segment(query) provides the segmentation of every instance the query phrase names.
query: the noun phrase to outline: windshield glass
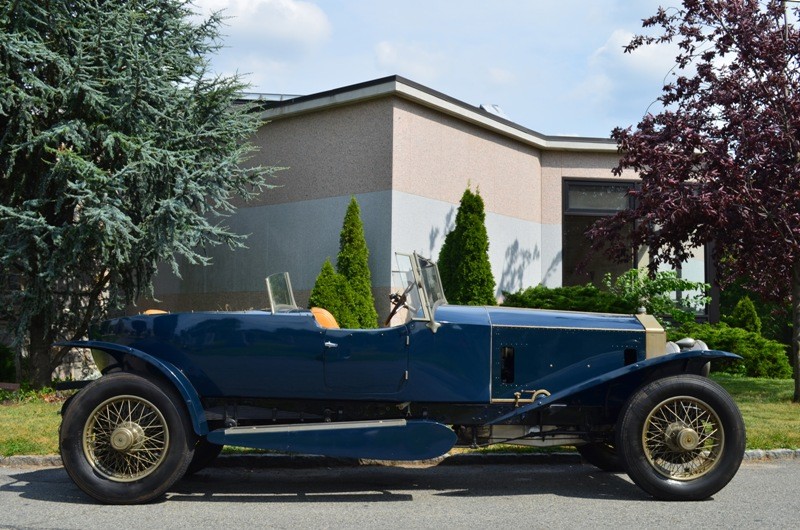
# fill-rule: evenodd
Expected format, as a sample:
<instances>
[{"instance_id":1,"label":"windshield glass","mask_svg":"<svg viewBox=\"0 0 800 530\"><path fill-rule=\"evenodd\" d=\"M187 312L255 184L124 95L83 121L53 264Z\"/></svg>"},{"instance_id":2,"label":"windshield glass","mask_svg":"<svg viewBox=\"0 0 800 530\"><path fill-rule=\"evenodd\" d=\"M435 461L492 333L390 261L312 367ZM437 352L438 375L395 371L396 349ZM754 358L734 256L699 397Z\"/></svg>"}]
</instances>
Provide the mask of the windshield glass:
<instances>
[{"instance_id":1,"label":"windshield glass","mask_svg":"<svg viewBox=\"0 0 800 530\"><path fill-rule=\"evenodd\" d=\"M429 304L434 308L441 304L446 302L436 263L423 257L417 256L421 277L428 300Z\"/></svg>"},{"instance_id":2,"label":"windshield glass","mask_svg":"<svg viewBox=\"0 0 800 530\"><path fill-rule=\"evenodd\" d=\"M288 272L286 272L269 275L266 279L267 288L271 311L274 313L282 311L286 311L298 309L294 298Z\"/></svg>"},{"instance_id":3,"label":"windshield glass","mask_svg":"<svg viewBox=\"0 0 800 530\"><path fill-rule=\"evenodd\" d=\"M393 271L393 291L399 294L405 294L407 301L403 307L407 312L407 316L412 319L429 321L431 325L435 324L433 316L437 306L446 302L436 264L430 260L414 254L404 254L396 253L397 270Z\"/></svg>"},{"instance_id":4,"label":"windshield glass","mask_svg":"<svg viewBox=\"0 0 800 530\"><path fill-rule=\"evenodd\" d=\"M396 254L397 265L397 269L392 272L392 291L398 293L406 293L407 299L405 308L408 312L408 317L415 319L423 319L425 316L420 297L419 287L415 279L413 269L411 256L403 254Z\"/></svg>"}]
</instances>

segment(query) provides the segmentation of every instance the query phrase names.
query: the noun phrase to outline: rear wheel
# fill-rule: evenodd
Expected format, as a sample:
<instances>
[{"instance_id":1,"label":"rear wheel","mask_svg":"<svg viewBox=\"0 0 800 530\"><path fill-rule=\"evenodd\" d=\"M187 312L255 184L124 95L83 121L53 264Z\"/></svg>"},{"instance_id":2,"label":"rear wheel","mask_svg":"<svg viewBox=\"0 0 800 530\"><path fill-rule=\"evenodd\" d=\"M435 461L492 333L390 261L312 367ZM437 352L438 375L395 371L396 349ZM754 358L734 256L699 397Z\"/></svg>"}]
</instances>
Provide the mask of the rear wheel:
<instances>
[{"instance_id":1,"label":"rear wheel","mask_svg":"<svg viewBox=\"0 0 800 530\"><path fill-rule=\"evenodd\" d=\"M191 460L196 440L187 414L172 389L163 389L153 382L140 376L128 373L115 373L101 378L79 392L64 413L60 430L60 447L63 464L71 479L87 494L102 502L112 504L131 504L148 502L160 496L184 474Z\"/></svg>"},{"instance_id":2,"label":"rear wheel","mask_svg":"<svg viewBox=\"0 0 800 530\"><path fill-rule=\"evenodd\" d=\"M658 499L667 500L701 500L715 494L731 480L739 468L745 450L745 429L741 414L731 397L717 384L703 377L692 375L680 375L666 378L650 383L635 393L623 408L617 434L617 446L621 461L632 480L643 489Z\"/></svg>"}]
</instances>

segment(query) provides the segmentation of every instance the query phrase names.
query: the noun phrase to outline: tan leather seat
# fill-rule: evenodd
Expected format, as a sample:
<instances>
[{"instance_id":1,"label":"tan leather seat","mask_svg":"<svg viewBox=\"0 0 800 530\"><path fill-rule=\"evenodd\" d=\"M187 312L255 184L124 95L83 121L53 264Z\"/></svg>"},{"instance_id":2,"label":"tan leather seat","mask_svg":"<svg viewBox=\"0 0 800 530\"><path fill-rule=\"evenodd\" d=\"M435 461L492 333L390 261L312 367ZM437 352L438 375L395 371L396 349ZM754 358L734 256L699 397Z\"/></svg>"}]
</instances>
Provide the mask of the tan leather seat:
<instances>
[{"instance_id":1,"label":"tan leather seat","mask_svg":"<svg viewBox=\"0 0 800 530\"><path fill-rule=\"evenodd\" d=\"M334 316L330 312L323 308L313 307L310 309L317 322L321 327L331 329L339 329L339 326Z\"/></svg>"}]
</instances>

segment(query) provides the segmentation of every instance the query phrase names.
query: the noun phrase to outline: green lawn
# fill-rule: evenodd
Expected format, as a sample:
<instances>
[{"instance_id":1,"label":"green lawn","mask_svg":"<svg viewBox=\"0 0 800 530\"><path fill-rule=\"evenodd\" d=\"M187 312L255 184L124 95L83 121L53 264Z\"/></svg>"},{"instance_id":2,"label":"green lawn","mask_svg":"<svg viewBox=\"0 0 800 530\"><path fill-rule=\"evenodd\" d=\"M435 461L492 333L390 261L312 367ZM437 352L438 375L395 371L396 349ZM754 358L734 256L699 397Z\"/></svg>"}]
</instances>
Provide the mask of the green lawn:
<instances>
[{"instance_id":1,"label":"green lawn","mask_svg":"<svg viewBox=\"0 0 800 530\"><path fill-rule=\"evenodd\" d=\"M19 403L7 403L0 404L0 455L4 456L21 455L46 455L58 453L57 439L60 420L59 413L62 403L58 402L47 402L41 399L36 399Z\"/></svg>"},{"instance_id":2,"label":"green lawn","mask_svg":"<svg viewBox=\"0 0 800 530\"><path fill-rule=\"evenodd\" d=\"M747 431L747 449L772 449L783 448L796 449L800 448L800 403L791 403L795 383L790 379L779 380L756 378L746 378L718 375L713 375L714 379L729 391L736 401L744 417Z\"/></svg>"},{"instance_id":3,"label":"green lawn","mask_svg":"<svg viewBox=\"0 0 800 530\"><path fill-rule=\"evenodd\" d=\"M792 403L793 381L734 377L714 374L713 378L723 386L733 395L743 414L747 430L747 449L757 449L800 448L800 404ZM57 436L60 419L59 413L61 406L61 401L50 402L40 398L30 398L21 402L7 401L0 404L0 456L21 455L44 455L57 453Z\"/></svg>"}]
</instances>

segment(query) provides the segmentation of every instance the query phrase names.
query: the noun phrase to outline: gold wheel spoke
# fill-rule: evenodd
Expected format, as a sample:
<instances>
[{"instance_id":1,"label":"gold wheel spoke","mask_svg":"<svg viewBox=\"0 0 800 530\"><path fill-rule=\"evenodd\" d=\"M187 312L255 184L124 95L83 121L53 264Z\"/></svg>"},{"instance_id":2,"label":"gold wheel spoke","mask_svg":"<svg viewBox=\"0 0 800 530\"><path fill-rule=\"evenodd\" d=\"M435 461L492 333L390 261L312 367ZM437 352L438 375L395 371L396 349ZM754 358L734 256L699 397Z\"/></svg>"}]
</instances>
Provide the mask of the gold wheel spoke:
<instances>
[{"instance_id":1,"label":"gold wheel spoke","mask_svg":"<svg viewBox=\"0 0 800 530\"><path fill-rule=\"evenodd\" d=\"M97 407L87 420L84 432L84 452L88 460L97 471L114 481L125 482L139 479L153 472L159 467L166 456L169 445L169 434L166 421L161 412L150 402L140 397L124 395L108 399Z\"/></svg>"},{"instance_id":2,"label":"gold wheel spoke","mask_svg":"<svg viewBox=\"0 0 800 530\"><path fill-rule=\"evenodd\" d=\"M646 418L642 438L645 454L651 464L660 474L675 480L690 480L698 478L711 470L718 462L724 440L721 422L712 408L699 399L688 396L680 396L667 399L655 407ZM684 438L682 442L678 440L687 435L689 442ZM691 443L692 438L696 438L696 443Z\"/></svg>"}]
</instances>

